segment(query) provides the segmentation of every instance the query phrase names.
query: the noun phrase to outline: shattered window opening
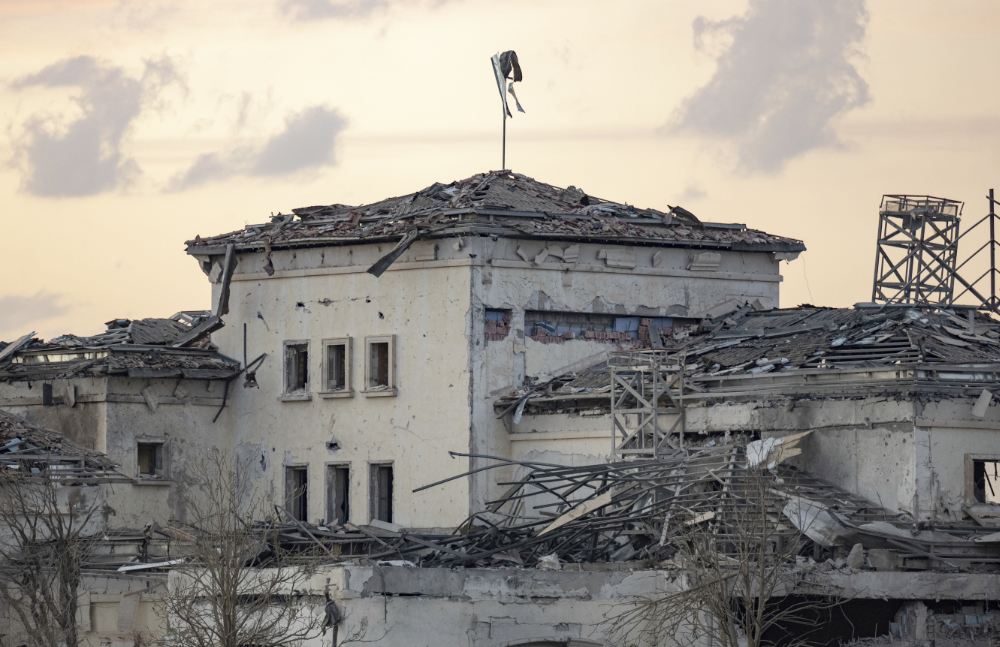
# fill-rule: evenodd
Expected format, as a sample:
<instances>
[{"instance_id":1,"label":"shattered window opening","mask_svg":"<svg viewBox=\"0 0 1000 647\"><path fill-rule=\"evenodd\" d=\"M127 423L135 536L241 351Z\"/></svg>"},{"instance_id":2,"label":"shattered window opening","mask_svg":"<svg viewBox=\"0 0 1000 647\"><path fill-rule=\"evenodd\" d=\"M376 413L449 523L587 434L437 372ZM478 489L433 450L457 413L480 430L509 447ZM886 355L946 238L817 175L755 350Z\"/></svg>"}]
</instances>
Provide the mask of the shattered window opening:
<instances>
[{"instance_id":1,"label":"shattered window opening","mask_svg":"<svg viewBox=\"0 0 1000 647\"><path fill-rule=\"evenodd\" d=\"M308 467L286 467L286 486L285 509L290 516L300 521L307 521L308 508L307 501Z\"/></svg>"},{"instance_id":2,"label":"shattered window opening","mask_svg":"<svg viewBox=\"0 0 1000 647\"><path fill-rule=\"evenodd\" d=\"M350 367L351 361L350 338L323 340L324 355L323 372L324 391L328 393L339 392L347 392L351 390L351 371Z\"/></svg>"},{"instance_id":3,"label":"shattered window opening","mask_svg":"<svg viewBox=\"0 0 1000 647\"><path fill-rule=\"evenodd\" d=\"M390 463L385 465L371 465L370 500L370 516L372 520L378 520L393 523L393 467Z\"/></svg>"},{"instance_id":4,"label":"shattered window opening","mask_svg":"<svg viewBox=\"0 0 1000 647\"><path fill-rule=\"evenodd\" d=\"M349 521L350 517L349 497L350 485L350 467L345 465L327 465L327 484L328 488L327 497L327 522L333 524L342 525Z\"/></svg>"},{"instance_id":5,"label":"shattered window opening","mask_svg":"<svg viewBox=\"0 0 1000 647\"><path fill-rule=\"evenodd\" d=\"M525 311L525 336L542 343L562 343L568 340L581 339L609 343L627 343L642 347L650 345L650 328L666 329L674 327L675 319L671 317L624 316L600 314L544 311Z\"/></svg>"},{"instance_id":6,"label":"shattered window opening","mask_svg":"<svg viewBox=\"0 0 1000 647\"><path fill-rule=\"evenodd\" d=\"M506 338L509 334L511 326L512 314L510 310L496 309L485 309L485 338L487 342L492 341L500 341Z\"/></svg>"},{"instance_id":7,"label":"shattered window opening","mask_svg":"<svg viewBox=\"0 0 1000 647\"><path fill-rule=\"evenodd\" d=\"M973 460L973 474L974 498L976 502L987 504L1000 504L1000 460Z\"/></svg>"},{"instance_id":8,"label":"shattered window opening","mask_svg":"<svg viewBox=\"0 0 1000 647\"><path fill-rule=\"evenodd\" d=\"M285 349L285 394L302 393L308 389L308 353L309 344L306 340L301 342L286 342Z\"/></svg>"},{"instance_id":9,"label":"shattered window opening","mask_svg":"<svg viewBox=\"0 0 1000 647\"><path fill-rule=\"evenodd\" d=\"M366 337L365 370L365 392L368 396L387 395L395 395L396 384L394 368L395 352L394 335Z\"/></svg>"},{"instance_id":10,"label":"shattered window opening","mask_svg":"<svg viewBox=\"0 0 1000 647\"><path fill-rule=\"evenodd\" d=\"M162 476L163 472L163 452L164 444L159 442L138 442L136 452L137 460L137 473L139 477L153 477Z\"/></svg>"}]
</instances>

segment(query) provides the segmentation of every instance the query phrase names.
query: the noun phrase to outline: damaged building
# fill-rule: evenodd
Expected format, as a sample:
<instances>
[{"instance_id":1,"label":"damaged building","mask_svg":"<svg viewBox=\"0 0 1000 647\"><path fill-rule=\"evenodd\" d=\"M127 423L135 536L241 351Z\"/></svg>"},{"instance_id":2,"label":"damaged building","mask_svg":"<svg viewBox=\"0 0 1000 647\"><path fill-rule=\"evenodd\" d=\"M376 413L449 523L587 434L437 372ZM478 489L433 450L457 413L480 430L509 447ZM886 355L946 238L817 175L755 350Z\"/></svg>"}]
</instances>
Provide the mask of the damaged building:
<instances>
[{"instance_id":1,"label":"damaged building","mask_svg":"<svg viewBox=\"0 0 1000 647\"><path fill-rule=\"evenodd\" d=\"M585 367L620 349L641 346L640 318L655 318L662 329L680 328L750 301L767 308L778 306L779 264L806 249L800 241L767 234L741 225L702 222L682 208L662 212L599 199L575 188L561 189L510 171L482 174L361 207L338 205L304 208L228 234L188 241L188 253L198 260L211 281L216 301L229 290L232 310L212 341L230 358L268 356L254 372L259 389L235 389L220 421L237 434L234 443L268 456L267 479L276 494L306 486L304 495L291 505L300 519L362 522L379 519L417 528L452 528L494 494L494 473L478 473L431 495L411 493L431 476L456 470L446 451L511 456L511 436L495 415L493 402L530 380Z\"/></svg>"},{"instance_id":2,"label":"damaged building","mask_svg":"<svg viewBox=\"0 0 1000 647\"><path fill-rule=\"evenodd\" d=\"M57 430L76 444L107 456L133 482L133 487L114 487L107 504L115 526L140 529L152 519L184 518L176 500L186 458L215 443L222 430L215 421L225 401L228 385L242 370L237 362L221 355L206 335L197 335L195 328L212 315L206 311L185 311L166 319L110 320L104 332L87 338L67 334L45 342L29 334L0 349L0 409L20 415L40 427Z\"/></svg>"},{"instance_id":3,"label":"damaged building","mask_svg":"<svg viewBox=\"0 0 1000 647\"><path fill-rule=\"evenodd\" d=\"M782 602L836 600L837 613L811 618L830 644L880 636L911 644L986 645L1000 622L997 567L1000 562L1000 407L993 400L1000 363L1000 322L971 308L865 303L852 308L780 307L780 265L806 250L802 242L732 224L706 223L680 207L644 210L502 170L366 205L309 206L234 232L187 241L187 249L211 283L214 309L161 319L113 320L101 336L39 340L30 335L0 348L0 407L104 456L122 485L107 493L109 544L90 564L102 577L88 600L108 606L88 640L132 645L128 631L164 635L149 611L203 538L195 525L181 530L187 459L215 446L250 461L255 487L281 506L282 527L262 538L255 565L280 549L308 557L308 576L293 594L324 619L324 630L390 645L573 646L674 643L619 634L611 618L640 609L645 601L690 590L691 546L713 545L708 561L722 569L740 562L740 526L749 518L766 530L752 540L781 575L770 597ZM16 453L21 437L10 436L6 451ZM328 632L304 644L331 644ZM708 633L694 644L717 645Z\"/></svg>"}]
</instances>

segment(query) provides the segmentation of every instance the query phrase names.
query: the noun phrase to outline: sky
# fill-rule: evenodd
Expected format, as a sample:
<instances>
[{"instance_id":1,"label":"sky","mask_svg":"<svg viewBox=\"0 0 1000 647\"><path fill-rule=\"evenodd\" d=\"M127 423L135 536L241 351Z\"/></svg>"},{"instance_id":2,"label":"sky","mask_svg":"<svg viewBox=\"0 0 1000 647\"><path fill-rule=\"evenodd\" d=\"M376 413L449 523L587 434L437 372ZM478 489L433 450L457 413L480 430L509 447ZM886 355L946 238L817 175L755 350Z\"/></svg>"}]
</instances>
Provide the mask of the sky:
<instances>
[{"instance_id":1,"label":"sky","mask_svg":"<svg viewBox=\"0 0 1000 647\"><path fill-rule=\"evenodd\" d=\"M600 198L660 209L679 204L706 221L735 222L804 241L809 251L782 267L781 305L846 306L870 300L879 204L884 193L930 194L965 201L965 222L987 212L986 191L1000 184L1000 86L995 75L1000 6L995 0L712 0L530 0L150 0L0 0L0 202L4 248L0 286L0 341L34 331L41 337L96 334L113 318L167 317L177 311L210 308L209 282L183 248L185 240L231 231L296 207L323 204L363 204L501 167L502 112L488 57L515 49L525 77L516 90L524 110L507 123L507 167L552 185L577 187Z\"/></svg>"}]
</instances>

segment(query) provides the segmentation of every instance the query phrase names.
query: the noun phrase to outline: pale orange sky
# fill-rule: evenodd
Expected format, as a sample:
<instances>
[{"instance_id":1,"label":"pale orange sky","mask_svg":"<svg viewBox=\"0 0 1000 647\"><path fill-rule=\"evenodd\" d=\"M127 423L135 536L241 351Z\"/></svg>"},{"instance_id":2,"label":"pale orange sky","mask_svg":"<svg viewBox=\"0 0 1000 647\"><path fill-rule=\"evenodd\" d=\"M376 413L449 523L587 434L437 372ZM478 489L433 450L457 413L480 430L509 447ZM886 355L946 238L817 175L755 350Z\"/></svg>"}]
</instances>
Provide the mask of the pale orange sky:
<instances>
[{"instance_id":1,"label":"pale orange sky","mask_svg":"<svg viewBox=\"0 0 1000 647\"><path fill-rule=\"evenodd\" d=\"M636 1L631 2L430 0L213 0L166 2L0 0L0 98L4 119L0 193L3 199L4 280L0 285L0 339L9 340L34 329L41 336L98 333L108 319L168 316L179 310L209 307L209 284L182 247L185 240L237 229L294 207L335 203L360 204L500 167L500 107L488 60L494 52L516 49L526 76L516 91L526 111L508 122L508 167L550 184L577 186L606 199L659 208L680 203L704 220L737 223L804 240L809 251L783 268L782 306L804 302L841 307L870 299L878 205L882 193L927 193L966 201L966 217L985 213L987 189L1000 186L1000 85L995 76L1000 8L995 1L870 0ZM726 20L729 28L697 29Z\"/></svg>"}]
</instances>

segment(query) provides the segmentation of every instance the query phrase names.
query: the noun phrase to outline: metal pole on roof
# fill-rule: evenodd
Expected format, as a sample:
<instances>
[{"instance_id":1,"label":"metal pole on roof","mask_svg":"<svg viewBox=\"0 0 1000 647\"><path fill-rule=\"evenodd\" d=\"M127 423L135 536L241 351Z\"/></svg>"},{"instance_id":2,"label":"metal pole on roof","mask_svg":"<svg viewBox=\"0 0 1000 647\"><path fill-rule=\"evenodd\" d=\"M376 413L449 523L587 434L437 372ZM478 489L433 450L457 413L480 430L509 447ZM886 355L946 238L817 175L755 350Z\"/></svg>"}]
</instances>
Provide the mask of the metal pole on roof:
<instances>
[{"instance_id":1,"label":"metal pole on roof","mask_svg":"<svg viewBox=\"0 0 1000 647\"><path fill-rule=\"evenodd\" d=\"M505 151L506 129L506 112L504 112L503 117L503 127L502 150L502 163L501 170L506 170L505 157Z\"/></svg>"},{"instance_id":2,"label":"metal pole on roof","mask_svg":"<svg viewBox=\"0 0 1000 647\"><path fill-rule=\"evenodd\" d=\"M989 214L990 220L990 266L991 286L990 309L996 312L997 306L996 279L996 261L995 254L996 248L995 223L996 217L995 208L994 189L990 188L989 192L990 210Z\"/></svg>"}]
</instances>

